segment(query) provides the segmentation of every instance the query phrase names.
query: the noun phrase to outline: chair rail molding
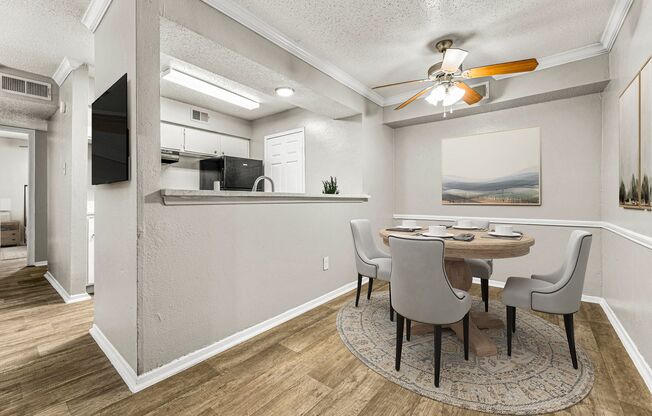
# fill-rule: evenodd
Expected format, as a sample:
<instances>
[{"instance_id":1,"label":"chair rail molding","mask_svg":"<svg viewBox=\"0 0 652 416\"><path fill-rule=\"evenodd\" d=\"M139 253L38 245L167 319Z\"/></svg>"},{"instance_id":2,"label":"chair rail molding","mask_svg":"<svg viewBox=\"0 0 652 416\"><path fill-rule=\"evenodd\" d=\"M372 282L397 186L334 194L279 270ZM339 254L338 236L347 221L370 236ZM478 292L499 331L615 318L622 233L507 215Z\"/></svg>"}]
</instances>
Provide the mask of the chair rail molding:
<instances>
[{"instance_id":1,"label":"chair rail molding","mask_svg":"<svg viewBox=\"0 0 652 416\"><path fill-rule=\"evenodd\" d=\"M93 33L94 33L101 22L110 5L113 0L91 0L81 20L82 23Z\"/></svg>"},{"instance_id":2,"label":"chair rail molding","mask_svg":"<svg viewBox=\"0 0 652 416\"><path fill-rule=\"evenodd\" d=\"M60 296L66 304L79 302L88 300L92 299L90 295L86 293L76 294L70 295L53 276L49 270L44 275L44 277L51 285Z\"/></svg>"}]
</instances>

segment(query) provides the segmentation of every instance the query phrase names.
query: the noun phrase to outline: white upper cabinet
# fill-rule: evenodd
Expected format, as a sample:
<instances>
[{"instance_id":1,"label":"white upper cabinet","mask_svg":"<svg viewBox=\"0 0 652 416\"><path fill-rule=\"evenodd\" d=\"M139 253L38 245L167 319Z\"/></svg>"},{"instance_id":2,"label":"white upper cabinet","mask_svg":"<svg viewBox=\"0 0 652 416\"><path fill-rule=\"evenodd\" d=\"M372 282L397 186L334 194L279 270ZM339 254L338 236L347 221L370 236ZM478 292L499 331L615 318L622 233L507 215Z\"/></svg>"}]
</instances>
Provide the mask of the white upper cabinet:
<instances>
[{"instance_id":1,"label":"white upper cabinet","mask_svg":"<svg viewBox=\"0 0 652 416\"><path fill-rule=\"evenodd\" d=\"M161 123L161 148L172 150L180 151L183 149L184 139L184 128L180 126L166 123Z\"/></svg>"},{"instance_id":2,"label":"white upper cabinet","mask_svg":"<svg viewBox=\"0 0 652 416\"><path fill-rule=\"evenodd\" d=\"M220 135L221 141L221 154L229 156L232 156L244 158L249 158L249 140L225 135Z\"/></svg>"},{"instance_id":3,"label":"white upper cabinet","mask_svg":"<svg viewBox=\"0 0 652 416\"><path fill-rule=\"evenodd\" d=\"M185 143L184 148L185 152L189 152L208 155L221 155L220 142L220 134L188 128L185 128Z\"/></svg>"}]
</instances>

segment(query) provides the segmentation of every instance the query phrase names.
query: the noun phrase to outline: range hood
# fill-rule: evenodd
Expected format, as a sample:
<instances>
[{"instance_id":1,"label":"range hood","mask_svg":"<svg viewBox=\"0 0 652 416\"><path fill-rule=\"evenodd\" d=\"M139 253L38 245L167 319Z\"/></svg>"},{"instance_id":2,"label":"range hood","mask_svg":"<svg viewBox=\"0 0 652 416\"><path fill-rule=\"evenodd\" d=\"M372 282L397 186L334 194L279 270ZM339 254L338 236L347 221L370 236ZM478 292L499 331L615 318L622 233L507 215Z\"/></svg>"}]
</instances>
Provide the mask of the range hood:
<instances>
[{"instance_id":1,"label":"range hood","mask_svg":"<svg viewBox=\"0 0 652 416\"><path fill-rule=\"evenodd\" d=\"M179 153L180 152L171 150L161 149L161 163L164 164L170 164L179 162Z\"/></svg>"}]
</instances>

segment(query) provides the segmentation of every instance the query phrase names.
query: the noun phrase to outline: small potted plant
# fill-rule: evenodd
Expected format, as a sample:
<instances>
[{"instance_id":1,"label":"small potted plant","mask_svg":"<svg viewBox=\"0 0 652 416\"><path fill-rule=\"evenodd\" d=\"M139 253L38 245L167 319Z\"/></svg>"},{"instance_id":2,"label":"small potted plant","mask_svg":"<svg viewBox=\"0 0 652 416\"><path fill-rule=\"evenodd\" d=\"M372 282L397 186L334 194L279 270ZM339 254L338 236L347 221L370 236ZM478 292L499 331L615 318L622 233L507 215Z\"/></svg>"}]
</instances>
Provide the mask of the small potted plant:
<instances>
[{"instance_id":1,"label":"small potted plant","mask_svg":"<svg viewBox=\"0 0 652 416\"><path fill-rule=\"evenodd\" d=\"M329 180L322 181L323 185L323 189L322 193L325 194L339 194L339 191L337 183L337 179L335 176L335 178L331 176Z\"/></svg>"}]
</instances>

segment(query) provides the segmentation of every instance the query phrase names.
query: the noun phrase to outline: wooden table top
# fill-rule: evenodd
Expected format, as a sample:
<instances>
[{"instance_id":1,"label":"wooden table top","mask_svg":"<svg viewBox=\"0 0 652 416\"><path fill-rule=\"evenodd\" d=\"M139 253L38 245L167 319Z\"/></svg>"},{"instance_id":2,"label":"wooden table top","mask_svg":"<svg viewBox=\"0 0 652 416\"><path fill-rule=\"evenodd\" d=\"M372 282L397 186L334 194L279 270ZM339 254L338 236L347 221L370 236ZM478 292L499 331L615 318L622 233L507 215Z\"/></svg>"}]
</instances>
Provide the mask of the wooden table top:
<instances>
[{"instance_id":1,"label":"wooden table top","mask_svg":"<svg viewBox=\"0 0 652 416\"><path fill-rule=\"evenodd\" d=\"M469 242L454 240L451 238L445 238L445 257L451 259L455 258L462 259L467 258L494 259L518 257L523 256L528 254L531 246L535 245L535 239L531 236L524 234L520 239L502 238L498 238L490 237L486 231L477 231L461 230L449 228L448 232L456 235L463 233L471 233L475 235L475 239ZM399 236L416 236L428 227L424 227L422 231L412 232L390 231L386 229L380 230L380 235L383 239L384 243L388 246L388 239L390 235Z\"/></svg>"}]
</instances>

